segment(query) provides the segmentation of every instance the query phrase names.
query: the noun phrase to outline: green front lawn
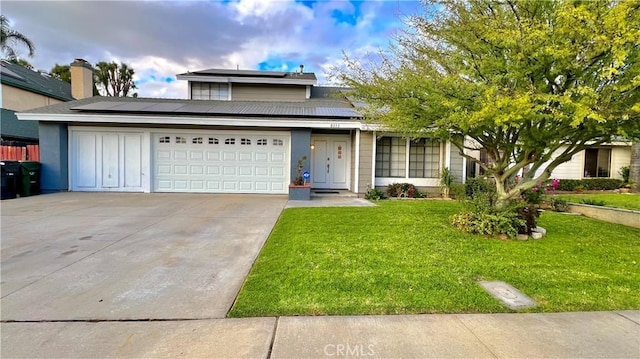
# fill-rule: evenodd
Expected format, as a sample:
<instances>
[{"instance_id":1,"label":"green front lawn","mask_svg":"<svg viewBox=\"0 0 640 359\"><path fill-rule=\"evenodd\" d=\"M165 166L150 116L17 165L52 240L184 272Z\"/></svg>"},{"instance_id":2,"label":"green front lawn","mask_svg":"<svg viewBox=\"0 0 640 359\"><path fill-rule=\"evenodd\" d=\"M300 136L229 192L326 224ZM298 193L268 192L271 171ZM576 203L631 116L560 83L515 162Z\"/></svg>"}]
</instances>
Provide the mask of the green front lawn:
<instances>
[{"instance_id":1,"label":"green front lawn","mask_svg":"<svg viewBox=\"0 0 640 359\"><path fill-rule=\"evenodd\" d=\"M606 206L640 211L640 194L636 193L635 194L613 193L603 193L601 194L570 194L557 196L570 202L577 203L582 203L583 200L589 200L604 201Z\"/></svg>"},{"instance_id":2,"label":"green front lawn","mask_svg":"<svg viewBox=\"0 0 640 359\"><path fill-rule=\"evenodd\" d=\"M448 217L459 210L459 203L450 201L382 201L378 207L298 208L285 210L250 273L229 316L233 317L295 315L317 315L510 312L479 287L477 280L504 280L530 296L540 304L533 311L575 311L640 309L640 239L640 230L559 213L543 212L539 224L550 232L543 240L525 242L493 239L458 232L450 226Z\"/></svg>"}]
</instances>

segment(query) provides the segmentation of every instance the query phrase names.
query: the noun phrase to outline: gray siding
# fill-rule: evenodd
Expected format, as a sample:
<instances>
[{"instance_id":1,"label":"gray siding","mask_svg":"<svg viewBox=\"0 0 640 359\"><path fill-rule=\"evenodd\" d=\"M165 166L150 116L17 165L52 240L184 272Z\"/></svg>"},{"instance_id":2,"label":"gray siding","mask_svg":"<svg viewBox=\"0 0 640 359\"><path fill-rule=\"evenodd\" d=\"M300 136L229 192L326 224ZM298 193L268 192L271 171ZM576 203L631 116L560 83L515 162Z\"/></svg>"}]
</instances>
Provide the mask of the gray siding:
<instances>
[{"instance_id":1,"label":"gray siding","mask_svg":"<svg viewBox=\"0 0 640 359\"><path fill-rule=\"evenodd\" d=\"M293 182L297 175L297 163L299 159L303 156L307 156L307 160L304 163L304 171L310 171L310 161L311 157L310 153L311 137L311 129L292 129L291 132L291 177L290 181Z\"/></svg>"},{"instance_id":2,"label":"gray siding","mask_svg":"<svg viewBox=\"0 0 640 359\"><path fill-rule=\"evenodd\" d=\"M277 85L245 84L233 83L231 86L231 98L235 101L304 101L306 98L306 86L284 85Z\"/></svg>"},{"instance_id":3,"label":"gray siding","mask_svg":"<svg viewBox=\"0 0 640 359\"><path fill-rule=\"evenodd\" d=\"M61 123L57 123L39 122L41 177L41 189L42 193L51 193L64 191L68 191L68 133L67 124Z\"/></svg>"},{"instance_id":4,"label":"gray siding","mask_svg":"<svg viewBox=\"0 0 640 359\"><path fill-rule=\"evenodd\" d=\"M358 181L359 181L359 193L366 193L368 186L374 187L374 183L371 183L372 173L373 146L373 141L374 139L373 132L366 132L362 131L360 139L360 169Z\"/></svg>"},{"instance_id":5,"label":"gray siding","mask_svg":"<svg viewBox=\"0 0 640 359\"><path fill-rule=\"evenodd\" d=\"M463 174L464 174L463 170L464 162L463 158L460 154L458 148L452 145L451 147L450 160L450 165L449 169L455 178L457 183L462 183L463 179Z\"/></svg>"}]
</instances>

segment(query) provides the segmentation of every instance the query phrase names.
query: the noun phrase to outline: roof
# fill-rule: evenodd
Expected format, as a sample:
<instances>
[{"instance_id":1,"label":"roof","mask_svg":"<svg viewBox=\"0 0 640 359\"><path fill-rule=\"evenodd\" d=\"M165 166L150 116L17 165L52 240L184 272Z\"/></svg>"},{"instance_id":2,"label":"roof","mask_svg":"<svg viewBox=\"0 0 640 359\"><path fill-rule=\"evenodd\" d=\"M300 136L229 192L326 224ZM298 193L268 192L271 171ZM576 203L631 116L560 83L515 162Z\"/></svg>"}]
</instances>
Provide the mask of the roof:
<instances>
[{"instance_id":1,"label":"roof","mask_svg":"<svg viewBox=\"0 0 640 359\"><path fill-rule=\"evenodd\" d=\"M51 114L124 114L138 116L155 116L160 115L167 116L219 117L238 116L242 117L315 118L351 119L360 117L348 101L335 97L313 98L300 102L258 101L229 101L199 100L117 97L106 97L96 96L90 98L57 104L20 112L24 113Z\"/></svg>"},{"instance_id":2,"label":"roof","mask_svg":"<svg viewBox=\"0 0 640 359\"><path fill-rule=\"evenodd\" d=\"M0 133L3 139L8 138L6 137L25 139L38 139L38 122L30 121L21 121L16 118L15 111L2 108L0 114L1 121L0 122Z\"/></svg>"},{"instance_id":3,"label":"roof","mask_svg":"<svg viewBox=\"0 0 640 359\"><path fill-rule=\"evenodd\" d=\"M47 75L29 69L19 65L2 60L0 70L0 82L7 85L63 101L69 101L73 100L71 93L71 85L68 83Z\"/></svg>"}]
</instances>

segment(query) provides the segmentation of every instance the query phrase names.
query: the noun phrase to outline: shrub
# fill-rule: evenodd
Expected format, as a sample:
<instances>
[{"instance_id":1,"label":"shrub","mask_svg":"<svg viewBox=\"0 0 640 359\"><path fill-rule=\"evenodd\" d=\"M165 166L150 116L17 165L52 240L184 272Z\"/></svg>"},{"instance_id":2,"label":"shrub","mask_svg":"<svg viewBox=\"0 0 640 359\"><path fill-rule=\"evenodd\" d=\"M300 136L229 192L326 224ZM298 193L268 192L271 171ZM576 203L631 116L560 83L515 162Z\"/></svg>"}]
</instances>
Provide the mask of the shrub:
<instances>
[{"instance_id":1,"label":"shrub","mask_svg":"<svg viewBox=\"0 0 640 359\"><path fill-rule=\"evenodd\" d=\"M386 195L385 192L376 188L370 188L365 195L365 199L370 200L381 200L386 199Z\"/></svg>"},{"instance_id":2,"label":"shrub","mask_svg":"<svg viewBox=\"0 0 640 359\"><path fill-rule=\"evenodd\" d=\"M448 167L445 167L440 174L440 184L443 190L443 197L448 198L450 194L451 190L452 187L455 181L455 178L451 172Z\"/></svg>"},{"instance_id":3,"label":"shrub","mask_svg":"<svg viewBox=\"0 0 640 359\"><path fill-rule=\"evenodd\" d=\"M495 236L504 234L511 238L516 237L520 229L526 226L525 220L521 219L519 214L511 209L501 211L472 213L466 211L452 216L451 221L454 227L465 232L490 236Z\"/></svg>"},{"instance_id":4,"label":"shrub","mask_svg":"<svg viewBox=\"0 0 640 359\"><path fill-rule=\"evenodd\" d=\"M621 167L618 173L620 174L624 183L624 184L628 184L630 181L630 167L628 166L623 166L625 167Z\"/></svg>"},{"instance_id":5,"label":"shrub","mask_svg":"<svg viewBox=\"0 0 640 359\"><path fill-rule=\"evenodd\" d=\"M535 219L537 216L537 210L533 209L531 217L526 209L526 205L521 201L515 202L506 208L499 210L493 207L493 194L485 192L476 192L473 198L465 202L465 208L462 212L451 217L451 222L455 228L466 232L490 236L494 236L504 234L512 238L519 233L530 233L530 227L528 224L529 217L532 222L532 226L535 227Z\"/></svg>"},{"instance_id":6,"label":"shrub","mask_svg":"<svg viewBox=\"0 0 640 359\"><path fill-rule=\"evenodd\" d=\"M481 178L468 178L466 182L465 187L466 197L470 198L474 198L477 193L496 193L496 187L494 182L490 180Z\"/></svg>"},{"instance_id":7,"label":"shrub","mask_svg":"<svg viewBox=\"0 0 640 359\"><path fill-rule=\"evenodd\" d=\"M413 184L407 183L395 183L388 185L386 193L390 197L404 197L415 198L417 190Z\"/></svg>"},{"instance_id":8,"label":"shrub","mask_svg":"<svg viewBox=\"0 0 640 359\"><path fill-rule=\"evenodd\" d=\"M605 206L606 204L606 202L601 200L589 199L583 199L582 198L581 203L589 205L598 206Z\"/></svg>"},{"instance_id":9,"label":"shrub","mask_svg":"<svg viewBox=\"0 0 640 359\"><path fill-rule=\"evenodd\" d=\"M588 179L583 179L579 180L571 179L561 179L557 189L561 191L573 191L581 189L590 190L612 190L617 189L623 186L624 182L620 179L604 178L592 178Z\"/></svg>"},{"instance_id":10,"label":"shrub","mask_svg":"<svg viewBox=\"0 0 640 359\"><path fill-rule=\"evenodd\" d=\"M567 200L555 197L552 197L550 204L555 212L564 212L568 210L568 202Z\"/></svg>"}]
</instances>

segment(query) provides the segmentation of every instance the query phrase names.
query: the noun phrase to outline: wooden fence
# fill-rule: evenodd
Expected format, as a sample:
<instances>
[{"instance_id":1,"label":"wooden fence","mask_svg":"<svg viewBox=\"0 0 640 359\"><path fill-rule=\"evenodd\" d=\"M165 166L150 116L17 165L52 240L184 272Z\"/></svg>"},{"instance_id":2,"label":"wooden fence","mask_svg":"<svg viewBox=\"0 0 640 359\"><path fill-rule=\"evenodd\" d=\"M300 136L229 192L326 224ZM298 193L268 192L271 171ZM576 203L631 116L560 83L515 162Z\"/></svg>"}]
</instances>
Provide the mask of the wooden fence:
<instances>
[{"instance_id":1,"label":"wooden fence","mask_svg":"<svg viewBox=\"0 0 640 359\"><path fill-rule=\"evenodd\" d=\"M21 146L9 145L2 145L0 148L0 160L4 160L23 161L39 161L39 145L25 145Z\"/></svg>"}]
</instances>

